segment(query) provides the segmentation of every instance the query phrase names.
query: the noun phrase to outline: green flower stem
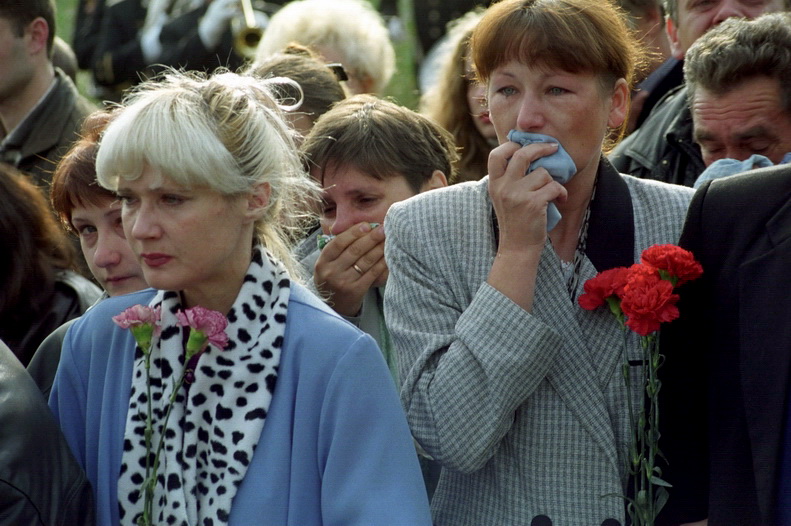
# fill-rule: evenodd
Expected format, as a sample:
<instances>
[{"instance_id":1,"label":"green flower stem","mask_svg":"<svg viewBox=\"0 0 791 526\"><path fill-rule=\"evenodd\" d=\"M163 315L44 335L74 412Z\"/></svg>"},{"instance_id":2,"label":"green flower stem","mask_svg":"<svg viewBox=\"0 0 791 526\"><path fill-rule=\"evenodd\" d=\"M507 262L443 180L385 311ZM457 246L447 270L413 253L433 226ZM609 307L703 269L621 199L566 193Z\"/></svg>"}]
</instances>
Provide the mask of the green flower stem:
<instances>
[{"instance_id":1,"label":"green flower stem","mask_svg":"<svg viewBox=\"0 0 791 526\"><path fill-rule=\"evenodd\" d=\"M152 405L151 402L151 388L150 381L147 381L147 407L146 428L144 434L146 446L146 481L144 485L144 507L142 519L142 526L148 526L152 524L151 518L153 495L153 487L149 484L151 467L149 453L151 449L151 443L153 431ZM146 373L146 377L150 380L150 359L151 355L150 348L144 354L144 365Z\"/></svg>"},{"instance_id":2,"label":"green flower stem","mask_svg":"<svg viewBox=\"0 0 791 526\"><path fill-rule=\"evenodd\" d=\"M627 389L627 403L630 426L627 466L628 472L632 478L633 496L627 498L627 511L634 526L652 526L666 498L666 489L658 486L667 485L661 479L661 473L656 465L656 459L661 454L658 445L659 436L658 431L659 413L657 403L657 398L661 384L657 376L658 369L661 364L661 356L659 352L658 338L654 335L641 337L642 387L648 402L648 407L643 406L637 411L632 400L631 372L628 356L626 352L629 335L627 328L622 324L623 336L622 359L623 376Z\"/></svg>"},{"instance_id":3,"label":"green flower stem","mask_svg":"<svg viewBox=\"0 0 791 526\"><path fill-rule=\"evenodd\" d=\"M146 464L146 481L143 483L146 489L145 494L146 499L144 504L143 525L148 526L152 525L153 503L153 492L156 485L157 479L160 455L164 445L164 440L169 419L171 413L178 393L182 386L186 375L186 368L176 383L175 383L169 399L168 405L154 458L154 464L150 473L149 470L149 462L150 454L147 455ZM149 421L146 433L147 437L153 432L150 417L151 408L150 397L150 380L149 383ZM150 441L148 438L146 442L147 451L150 451Z\"/></svg>"},{"instance_id":4,"label":"green flower stem","mask_svg":"<svg viewBox=\"0 0 791 526\"><path fill-rule=\"evenodd\" d=\"M623 344L622 348L623 358L624 377L627 388L627 400L630 428L628 471L631 475L635 500L639 492L639 479L635 476L638 472L641 460L637 447L638 439L638 432L634 407L631 394L631 375L628 354L626 350L629 336L627 329L622 323L621 328L623 332ZM636 506L636 501L632 501L628 509L633 523L635 522Z\"/></svg>"}]
</instances>

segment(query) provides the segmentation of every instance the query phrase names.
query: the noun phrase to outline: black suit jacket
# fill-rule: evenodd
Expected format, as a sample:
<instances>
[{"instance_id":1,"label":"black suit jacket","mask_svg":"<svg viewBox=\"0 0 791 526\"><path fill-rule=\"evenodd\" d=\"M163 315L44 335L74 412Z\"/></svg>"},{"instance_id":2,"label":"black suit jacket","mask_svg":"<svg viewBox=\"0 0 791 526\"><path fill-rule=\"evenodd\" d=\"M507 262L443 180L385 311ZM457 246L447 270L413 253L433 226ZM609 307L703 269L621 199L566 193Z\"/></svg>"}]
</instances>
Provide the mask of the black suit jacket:
<instances>
[{"instance_id":1,"label":"black suit jacket","mask_svg":"<svg viewBox=\"0 0 791 526\"><path fill-rule=\"evenodd\" d=\"M661 525L709 517L709 525L772 525L773 517L791 359L791 167L786 165L759 170L706 184L694 195L680 244L693 252L705 268L702 278L681 288L681 317L662 332L662 347L667 360L659 374L663 382L660 398L661 446L668 460L665 476L674 485Z\"/></svg>"}]
</instances>

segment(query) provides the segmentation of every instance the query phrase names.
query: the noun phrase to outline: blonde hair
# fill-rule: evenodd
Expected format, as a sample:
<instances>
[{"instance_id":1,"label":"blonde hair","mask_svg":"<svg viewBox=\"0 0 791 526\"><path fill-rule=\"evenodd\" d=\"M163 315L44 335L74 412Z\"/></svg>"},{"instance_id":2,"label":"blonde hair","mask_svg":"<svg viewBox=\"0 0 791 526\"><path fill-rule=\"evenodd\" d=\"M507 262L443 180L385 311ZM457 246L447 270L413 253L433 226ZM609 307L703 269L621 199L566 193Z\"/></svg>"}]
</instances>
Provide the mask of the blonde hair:
<instances>
[{"instance_id":1,"label":"blonde hair","mask_svg":"<svg viewBox=\"0 0 791 526\"><path fill-rule=\"evenodd\" d=\"M334 49L344 58L343 66L350 76L360 79L369 78L373 83L372 92L381 93L389 82L395 70L395 53L386 27L380 14L366 0L295 0L286 4L271 17L257 49L256 62L261 62L271 55L280 51L292 42L315 48L325 47Z\"/></svg>"},{"instance_id":2,"label":"blonde hair","mask_svg":"<svg viewBox=\"0 0 791 526\"><path fill-rule=\"evenodd\" d=\"M262 218L256 224L259 240L297 277L289 246L307 222L314 219L307 214L311 201L318 200L319 188L305 172L294 140L294 136L272 94L272 84L291 81L284 79L262 80L227 72L219 72L210 76L193 72L187 73L170 70L160 78L143 82L127 96L120 114L107 128L102 136L96 162L97 180L105 188L116 190L120 179L134 180L140 177L145 167L150 166L180 185L187 187L208 187L226 196L243 195L262 183L270 185L270 198Z\"/></svg>"}]
</instances>

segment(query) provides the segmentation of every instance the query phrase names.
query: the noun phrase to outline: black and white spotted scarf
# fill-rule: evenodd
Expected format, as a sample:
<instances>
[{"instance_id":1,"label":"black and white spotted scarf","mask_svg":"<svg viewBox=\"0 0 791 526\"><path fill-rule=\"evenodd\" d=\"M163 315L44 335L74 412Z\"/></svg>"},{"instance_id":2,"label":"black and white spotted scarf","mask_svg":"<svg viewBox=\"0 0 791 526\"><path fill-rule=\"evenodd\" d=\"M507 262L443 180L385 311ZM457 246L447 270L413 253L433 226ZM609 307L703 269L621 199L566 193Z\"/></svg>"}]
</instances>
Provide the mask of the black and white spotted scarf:
<instances>
[{"instance_id":1,"label":"black and white spotted scarf","mask_svg":"<svg viewBox=\"0 0 791 526\"><path fill-rule=\"evenodd\" d=\"M210 345L198 361L193 384L181 388L167 425L165 445L161 455L153 506L153 523L181 526L220 526L228 523L232 501L249 465L258 442L275 388L290 291L290 280L284 267L259 246L255 251L241 290L228 316L228 346L222 351ZM132 526L142 513L144 504L141 488L145 475L146 376L142 352L137 348L134 368L118 490L121 524ZM183 370L186 329L179 326L175 314L181 307L179 293L159 291L149 305L161 307L162 334L153 341L150 369L154 428L152 450L158 445L172 386Z\"/></svg>"}]
</instances>

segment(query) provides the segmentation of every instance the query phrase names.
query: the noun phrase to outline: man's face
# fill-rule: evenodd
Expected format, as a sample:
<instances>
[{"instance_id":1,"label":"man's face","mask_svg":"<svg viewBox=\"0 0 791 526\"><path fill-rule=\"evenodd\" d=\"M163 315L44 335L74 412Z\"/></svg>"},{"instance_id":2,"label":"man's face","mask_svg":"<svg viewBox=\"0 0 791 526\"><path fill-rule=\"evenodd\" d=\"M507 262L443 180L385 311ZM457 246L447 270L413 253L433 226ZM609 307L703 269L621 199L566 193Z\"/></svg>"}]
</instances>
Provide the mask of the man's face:
<instances>
[{"instance_id":1,"label":"man's face","mask_svg":"<svg viewBox=\"0 0 791 526\"><path fill-rule=\"evenodd\" d=\"M765 13L783 10L783 0L677 0L677 23L668 18L666 28L670 40L672 55L678 59L683 59L686 52L693 43L709 29L730 17L755 18Z\"/></svg>"},{"instance_id":2,"label":"man's face","mask_svg":"<svg viewBox=\"0 0 791 526\"><path fill-rule=\"evenodd\" d=\"M691 105L694 125L694 139L699 144L706 167L718 159L729 158L742 161L754 154L761 154L776 164L780 162L786 153L791 152L791 114L782 107L780 83L775 79L761 76L743 82L725 94L717 95L702 89L697 90Z\"/></svg>"},{"instance_id":3,"label":"man's face","mask_svg":"<svg viewBox=\"0 0 791 526\"><path fill-rule=\"evenodd\" d=\"M29 38L26 31L22 36L19 36L15 26L7 19L0 17L0 105L10 98L18 96L33 76L34 66L29 56L27 42Z\"/></svg>"}]
</instances>

